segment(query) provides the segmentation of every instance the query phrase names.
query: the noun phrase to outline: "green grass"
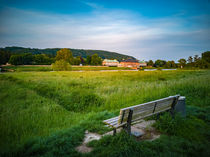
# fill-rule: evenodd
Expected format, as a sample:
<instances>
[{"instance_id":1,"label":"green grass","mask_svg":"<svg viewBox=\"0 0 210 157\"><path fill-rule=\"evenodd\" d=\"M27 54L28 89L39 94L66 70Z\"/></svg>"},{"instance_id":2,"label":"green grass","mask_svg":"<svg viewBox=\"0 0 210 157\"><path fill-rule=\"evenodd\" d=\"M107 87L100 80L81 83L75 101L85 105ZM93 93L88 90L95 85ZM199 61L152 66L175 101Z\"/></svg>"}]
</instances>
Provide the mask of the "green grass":
<instances>
[{"instance_id":1,"label":"green grass","mask_svg":"<svg viewBox=\"0 0 210 157\"><path fill-rule=\"evenodd\" d=\"M10 70L18 72L27 72L25 71L29 72L32 71L30 72L39 71L52 71L52 69L50 65L33 65L35 66L31 65L23 66L24 65L21 65L17 66L5 66L4 69L6 70ZM92 71L109 70L131 70L130 68L124 67L107 67L97 66L99 67L95 66L72 66L72 71Z\"/></svg>"},{"instance_id":2,"label":"green grass","mask_svg":"<svg viewBox=\"0 0 210 157\"><path fill-rule=\"evenodd\" d=\"M81 143L86 129L94 132L103 133L108 130L103 124L102 120L118 115L121 108L154 100L172 95L179 94L186 96L186 100L188 116L184 119L178 116L172 120L167 114L163 115L154 126L165 135L153 142L138 142L123 133L116 136L114 138L110 136L102 138L100 141L91 143L94 147L94 151L84 156L132 156L136 156L140 153L144 156L155 156L159 154L161 156L197 156L199 152L205 156L209 153L207 147L209 146L210 134L209 124L210 120L210 103L210 71L206 70L178 70L176 71L141 71L87 72L23 72L5 73L0 75L0 152L4 152L8 155L17 156L62 156L66 155L77 156L83 156L74 150L74 147Z\"/></svg>"}]
</instances>

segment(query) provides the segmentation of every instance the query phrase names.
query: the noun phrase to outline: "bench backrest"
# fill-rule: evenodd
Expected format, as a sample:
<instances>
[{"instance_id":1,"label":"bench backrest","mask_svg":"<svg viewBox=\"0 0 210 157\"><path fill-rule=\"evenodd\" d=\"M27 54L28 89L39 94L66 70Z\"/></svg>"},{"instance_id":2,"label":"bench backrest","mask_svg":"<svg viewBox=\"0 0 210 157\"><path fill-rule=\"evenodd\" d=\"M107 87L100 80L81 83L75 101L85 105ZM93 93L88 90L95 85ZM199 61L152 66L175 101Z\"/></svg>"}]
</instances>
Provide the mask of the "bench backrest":
<instances>
[{"instance_id":1,"label":"bench backrest","mask_svg":"<svg viewBox=\"0 0 210 157\"><path fill-rule=\"evenodd\" d=\"M180 95L174 95L176 96L171 96L161 99L157 100L142 104L129 107L121 109L120 111L120 115L118 121L118 125L123 125L121 124L127 123L130 114L131 117L131 111L132 113L132 117L131 122L136 121L140 119L146 118L147 117L164 111L169 110L174 107L178 100L179 96Z\"/></svg>"}]
</instances>

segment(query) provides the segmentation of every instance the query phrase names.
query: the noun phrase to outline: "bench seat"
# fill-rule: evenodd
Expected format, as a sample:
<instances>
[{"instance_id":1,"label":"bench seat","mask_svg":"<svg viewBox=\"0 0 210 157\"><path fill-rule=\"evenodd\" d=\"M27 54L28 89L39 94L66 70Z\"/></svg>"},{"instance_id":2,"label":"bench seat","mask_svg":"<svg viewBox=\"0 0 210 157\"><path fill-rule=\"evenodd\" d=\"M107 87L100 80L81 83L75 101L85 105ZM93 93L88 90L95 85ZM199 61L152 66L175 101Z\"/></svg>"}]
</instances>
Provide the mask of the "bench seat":
<instances>
[{"instance_id":1,"label":"bench seat","mask_svg":"<svg viewBox=\"0 0 210 157\"><path fill-rule=\"evenodd\" d=\"M174 95L176 96L171 96L161 99L133 106L121 109L120 112L119 116L108 119L103 121L103 122L109 126L114 129L114 133L116 133L116 129L120 127L127 128L129 134L130 132L130 126L132 123L142 119L153 115L158 114L165 111L169 111L173 112L175 106L178 100L179 96L180 95Z\"/></svg>"}]
</instances>

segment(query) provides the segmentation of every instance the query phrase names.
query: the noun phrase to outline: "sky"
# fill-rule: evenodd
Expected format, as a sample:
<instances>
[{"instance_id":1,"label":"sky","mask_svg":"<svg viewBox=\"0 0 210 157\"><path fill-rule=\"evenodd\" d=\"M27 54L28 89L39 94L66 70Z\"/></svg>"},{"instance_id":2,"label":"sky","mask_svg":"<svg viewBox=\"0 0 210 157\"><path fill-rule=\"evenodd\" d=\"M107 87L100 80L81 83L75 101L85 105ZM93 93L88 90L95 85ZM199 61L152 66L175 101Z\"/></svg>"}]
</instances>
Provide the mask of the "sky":
<instances>
[{"instance_id":1,"label":"sky","mask_svg":"<svg viewBox=\"0 0 210 157\"><path fill-rule=\"evenodd\" d=\"M210 50L210 0L128 0L53 0L0 0L0 47L13 46L17 46L35 48L69 48L88 49L107 50L133 56L140 60L155 60L160 59L176 61L181 58L187 59L190 56L199 55L203 52Z\"/></svg>"}]
</instances>

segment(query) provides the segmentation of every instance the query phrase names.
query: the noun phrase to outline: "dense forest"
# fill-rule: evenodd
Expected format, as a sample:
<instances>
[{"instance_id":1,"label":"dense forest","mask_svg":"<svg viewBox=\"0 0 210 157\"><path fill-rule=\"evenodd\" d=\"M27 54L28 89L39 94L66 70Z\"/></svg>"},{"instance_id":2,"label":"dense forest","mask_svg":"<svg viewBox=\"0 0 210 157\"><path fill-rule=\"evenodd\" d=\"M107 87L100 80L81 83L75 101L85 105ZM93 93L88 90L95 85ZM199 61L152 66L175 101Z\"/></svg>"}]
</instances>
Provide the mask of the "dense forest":
<instances>
[{"instance_id":1,"label":"dense forest","mask_svg":"<svg viewBox=\"0 0 210 157\"><path fill-rule=\"evenodd\" d=\"M122 61L120 60L130 58L135 59L134 57L117 53L116 52L112 52L101 50L91 50L77 49L73 49L69 48L71 51L73 55L73 57L75 57L79 56L83 58L87 58L87 56L92 56L94 54L99 54L97 55L103 59L117 59L118 61ZM62 48L50 48L42 49L32 48L14 47L6 47L4 48L0 48L0 50L8 51L12 53L13 54L17 54L30 53L34 55L37 54L48 54L46 55L54 57L56 56L56 52L60 50Z\"/></svg>"}]
</instances>

